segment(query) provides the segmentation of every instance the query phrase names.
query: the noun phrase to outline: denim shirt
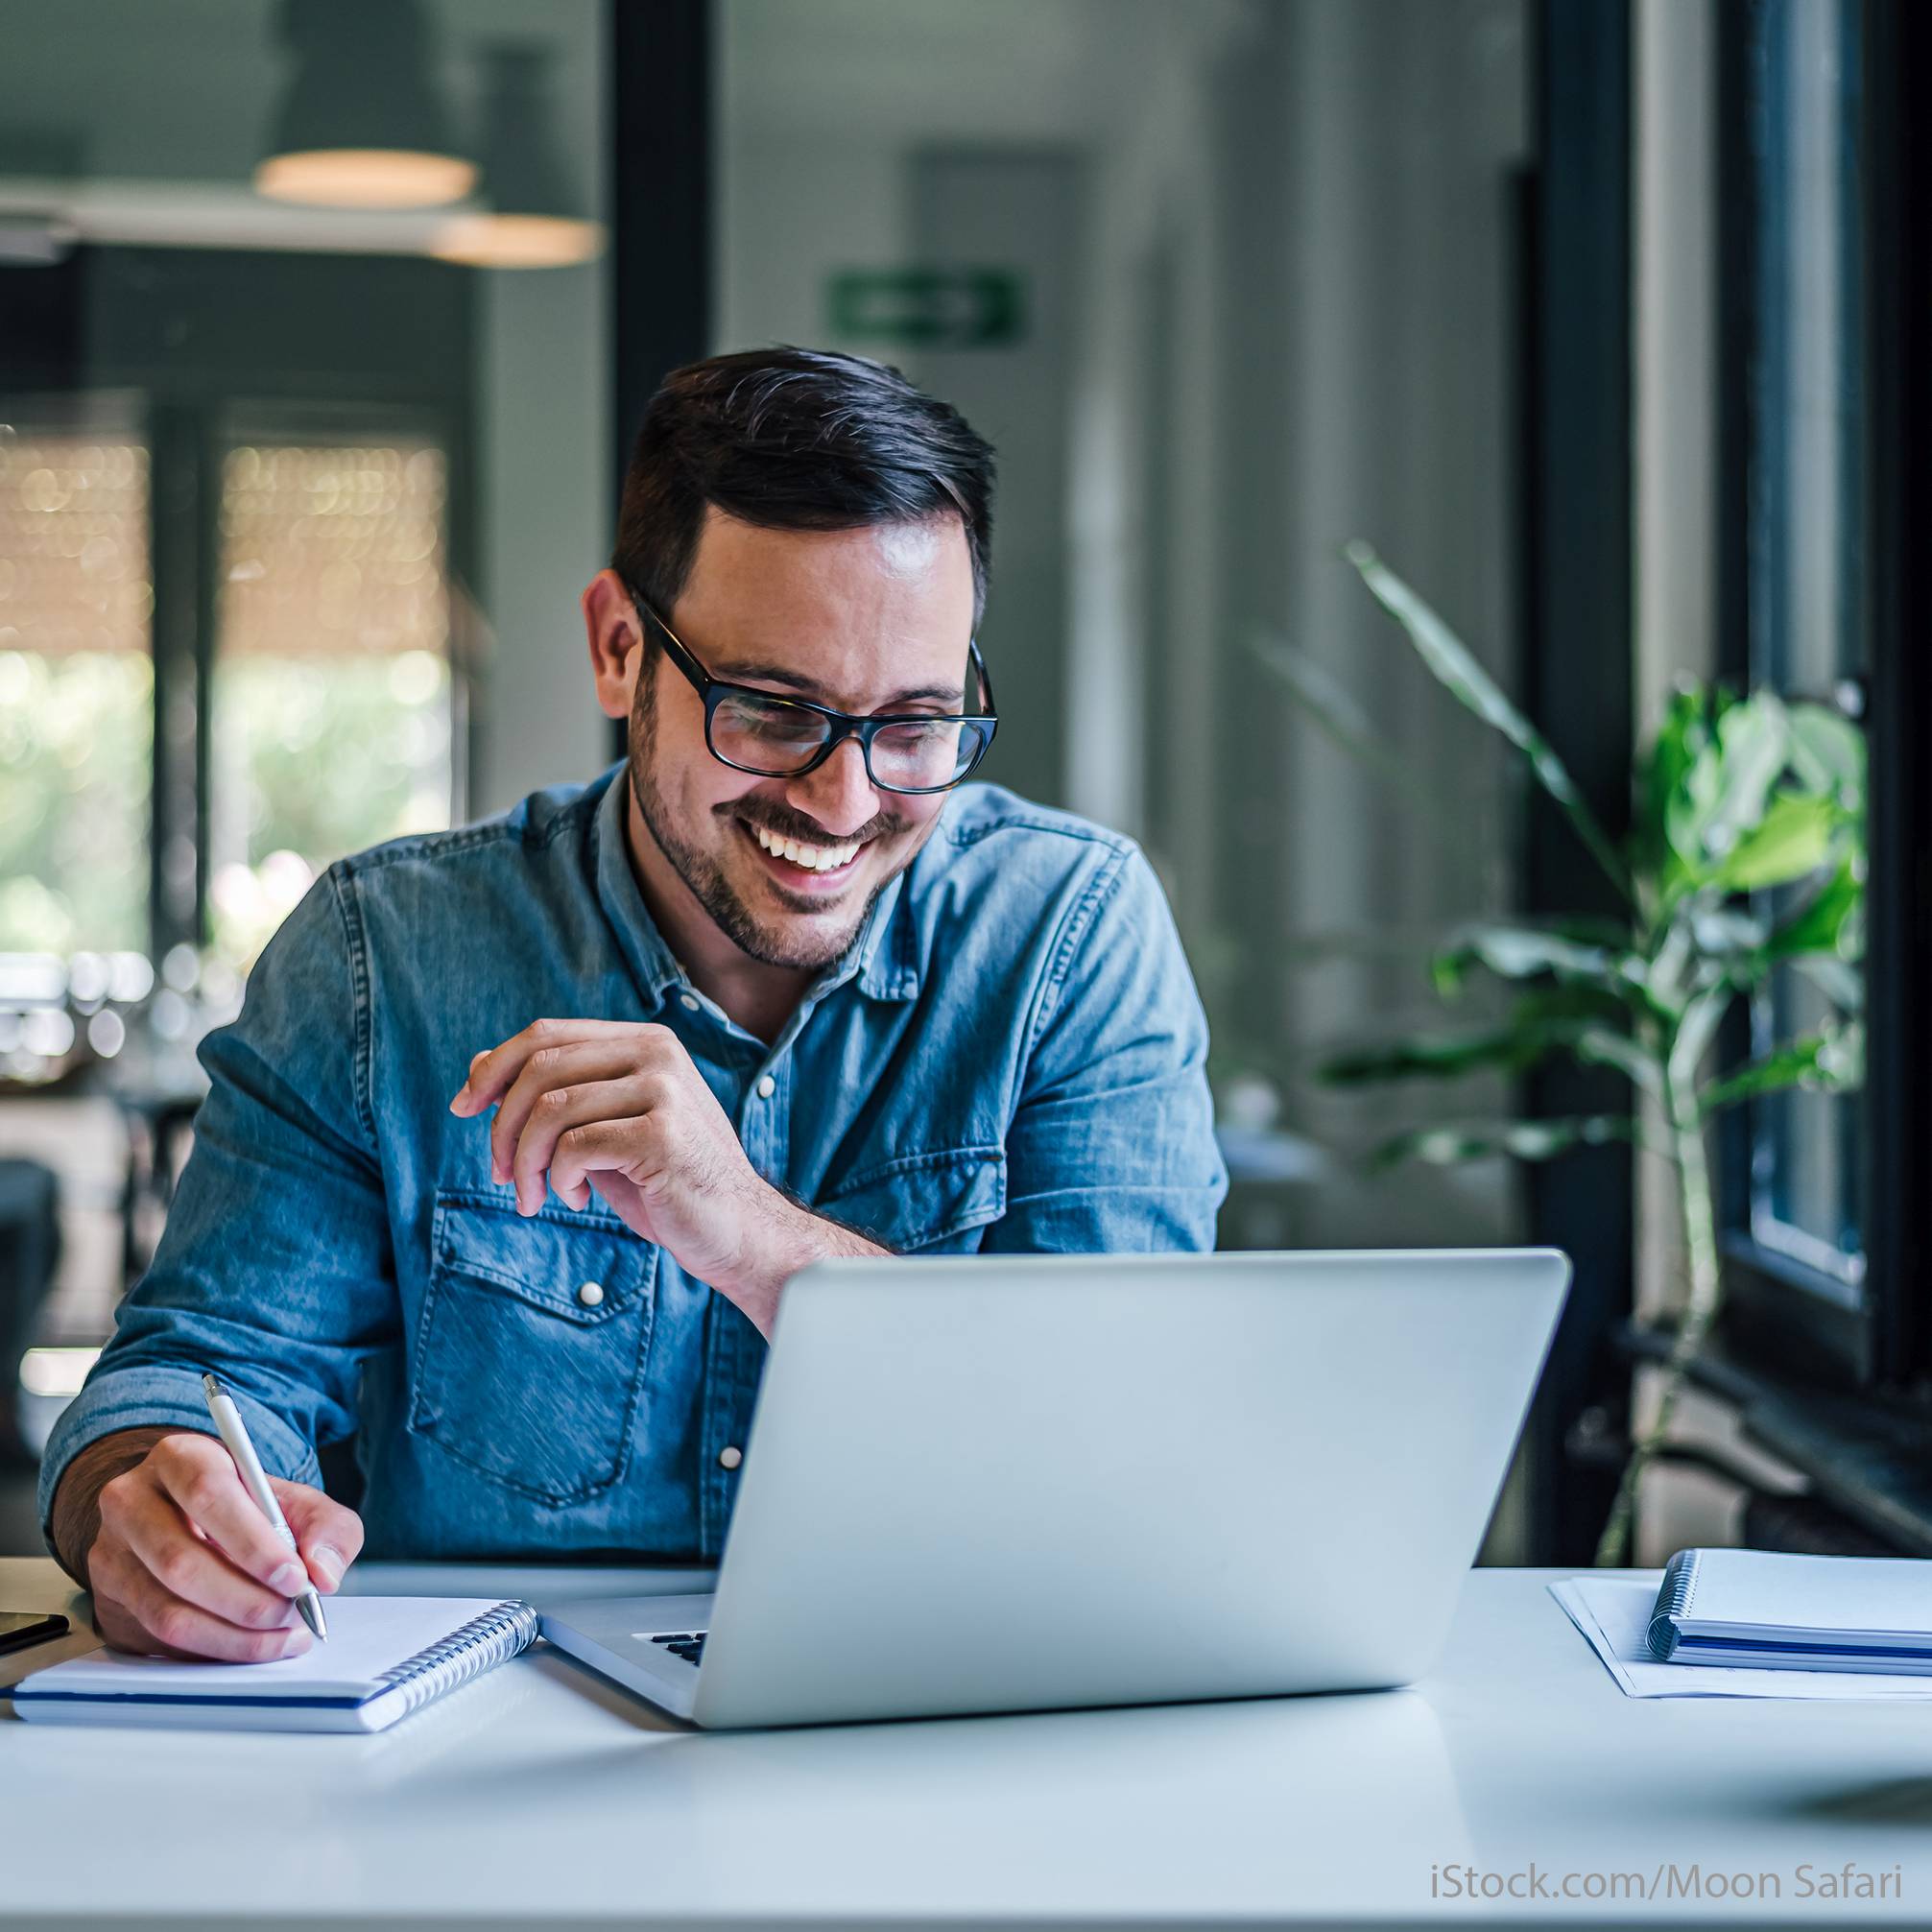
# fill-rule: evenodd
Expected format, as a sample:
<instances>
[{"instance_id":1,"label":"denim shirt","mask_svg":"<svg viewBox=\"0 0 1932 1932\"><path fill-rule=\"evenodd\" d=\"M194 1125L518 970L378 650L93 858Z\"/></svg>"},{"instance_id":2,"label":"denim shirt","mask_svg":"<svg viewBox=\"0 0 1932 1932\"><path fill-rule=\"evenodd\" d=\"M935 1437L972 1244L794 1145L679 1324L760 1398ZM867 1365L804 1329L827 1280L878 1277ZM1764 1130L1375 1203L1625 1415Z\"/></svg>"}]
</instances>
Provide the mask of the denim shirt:
<instances>
[{"instance_id":1,"label":"denim shirt","mask_svg":"<svg viewBox=\"0 0 1932 1932\"><path fill-rule=\"evenodd\" d=\"M446 1558L604 1552L715 1561L722 1548L767 1344L742 1313L594 1200L575 1212L554 1196L529 1220L489 1172L489 1116L459 1120L446 1109L473 1057L543 1015L659 1022L675 1031L733 1122L753 1168L805 1204L905 1253L1208 1249L1226 1179L1212 1134L1203 1013L1158 883L1133 842L985 784L949 794L937 830L768 1046L693 988L648 916L628 857L621 766L587 786L540 791L497 821L383 846L332 866L285 922L250 972L243 1013L200 1050L212 1085L155 1264L123 1304L113 1340L56 1427L42 1466L42 1521L67 1461L95 1437L140 1424L210 1429L199 1377L208 1368L227 1379L272 1473L319 1484L316 1445L355 1436L370 1554Z\"/></svg>"}]
</instances>

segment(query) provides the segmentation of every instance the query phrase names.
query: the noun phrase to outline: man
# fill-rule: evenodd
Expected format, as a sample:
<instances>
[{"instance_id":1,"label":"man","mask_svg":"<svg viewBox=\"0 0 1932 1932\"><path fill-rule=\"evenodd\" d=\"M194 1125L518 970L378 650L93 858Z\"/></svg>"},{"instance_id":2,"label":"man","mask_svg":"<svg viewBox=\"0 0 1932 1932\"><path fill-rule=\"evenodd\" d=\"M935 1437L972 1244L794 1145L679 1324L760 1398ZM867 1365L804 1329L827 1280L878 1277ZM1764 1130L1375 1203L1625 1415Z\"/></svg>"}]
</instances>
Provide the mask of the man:
<instances>
[{"instance_id":1,"label":"man","mask_svg":"<svg viewBox=\"0 0 1932 1932\"><path fill-rule=\"evenodd\" d=\"M871 361L787 348L721 357L674 372L649 406L627 480L614 558L582 597L599 704L628 724L628 759L592 785L538 792L499 821L386 846L333 866L262 954L240 1018L203 1045L212 1085L160 1251L46 1453L40 1494L51 1541L116 1646L244 1661L294 1654L309 1642L288 1601L302 1580L210 1436L200 1372L227 1381L276 1485L307 1574L328 1592L364 1544L365 1523L321 1491L317 1447L355 1436L370 1549L444 1558L608 1551L712 1562L722 1547L763 1357L788 1275L815 1259L905 1252L1207 1248L1226 1181L1211 1133L1203 1014L1157 884L1131 842L987 785L956 790L990 741L995 714L975 634L986 598L993 453L958 414Z\"/></svg>"}]
</instances>

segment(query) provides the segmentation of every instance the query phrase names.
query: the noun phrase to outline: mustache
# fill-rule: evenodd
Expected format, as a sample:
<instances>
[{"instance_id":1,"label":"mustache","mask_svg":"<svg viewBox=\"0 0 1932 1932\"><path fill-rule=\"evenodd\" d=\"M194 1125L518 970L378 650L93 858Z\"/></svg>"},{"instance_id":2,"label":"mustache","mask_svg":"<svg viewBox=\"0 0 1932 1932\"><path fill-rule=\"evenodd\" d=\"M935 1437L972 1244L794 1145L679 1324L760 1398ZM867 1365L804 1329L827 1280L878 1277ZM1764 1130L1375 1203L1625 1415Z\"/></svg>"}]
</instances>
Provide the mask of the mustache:
<instances>
[{"instance_id":1,"label":"mustache","mask_svg":"<svg viewBox=\"0 0 1932 1932\"><path fill-rule=\"evenodd\" d=\"M774 835L823 846L862 843L913 830L913 822L891 812L880 812L854 832L835 836L805 818L761 805L757 810L746 809L750 801L741 799L713 808L719 816L737 819L745 823L759 825Z\"/></svg>"}]
</instances>

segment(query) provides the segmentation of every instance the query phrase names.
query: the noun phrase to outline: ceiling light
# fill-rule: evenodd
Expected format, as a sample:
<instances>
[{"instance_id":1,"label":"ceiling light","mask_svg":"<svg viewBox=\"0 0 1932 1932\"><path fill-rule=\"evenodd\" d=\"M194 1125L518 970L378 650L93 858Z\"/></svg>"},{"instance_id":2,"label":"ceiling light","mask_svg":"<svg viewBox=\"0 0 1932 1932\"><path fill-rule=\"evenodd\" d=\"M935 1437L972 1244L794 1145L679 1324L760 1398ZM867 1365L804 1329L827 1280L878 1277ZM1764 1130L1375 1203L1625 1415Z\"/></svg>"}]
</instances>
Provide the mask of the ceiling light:
<instances>
[{"instance_id":1,"label":"ceiling light","mask_svg":"<svg viewBox=\"0 0 1932 1932\"><path fill-rule=\"evenodd\" d=\"M441 259L481 267L537 268L578 264L601 254L606 240L602 226L584 217L569 186L565 163L553 136L552 106L545 67L552 56L544 46L500 42L486 49L483 155L489 209L454 215L437 228L429 251Z\"/></svg>"},{"instance_id":2,"label":"ceiling light","mask_svg":"<svg viewBox=\"0 0 1932 1932\"><path fill-rule=\"evenodd\" d=\"M402 208L442 205L465 198L475 184L476 168L458 149L432 81L429 34L419 0L282 0L281 36L297 62L253 181L259 193L275 200L329 207Z\"/></svg>"}]
</instances>

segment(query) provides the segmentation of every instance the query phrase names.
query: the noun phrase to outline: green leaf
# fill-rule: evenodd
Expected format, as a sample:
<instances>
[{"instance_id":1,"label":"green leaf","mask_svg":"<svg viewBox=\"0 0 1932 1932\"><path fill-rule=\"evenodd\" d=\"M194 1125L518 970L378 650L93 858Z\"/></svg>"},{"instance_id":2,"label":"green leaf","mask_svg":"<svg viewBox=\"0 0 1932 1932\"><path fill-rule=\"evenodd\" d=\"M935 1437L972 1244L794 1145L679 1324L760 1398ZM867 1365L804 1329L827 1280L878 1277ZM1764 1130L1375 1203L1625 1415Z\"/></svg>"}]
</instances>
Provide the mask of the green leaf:
<instances>
[{"instance_id":1,"label":"green leaf","mask_svg":"<svg viewBox=\"0 0 1932 1932\"><path fill-rule=\"evenodd\" d=\"M1430 970L1440 995L1449 999L1461 991L1472 967L1480 966L1506 980L1523 980L1548 974L1562 982L1594 989L1625 1002L1643 999L1646 968L1643 960L1622 949L1581 941L1557 930L1498 924L1476 924L1460 929L1435 957Z\"/></svg>"},{"instance_id":2,"label":"green leaf","mask_svg":"<svg viewBox=\"0 0 1932 1932\"><path fill-rule=\"evenodd\" d=\"M1801 1037L1711 1084L1699 1098L1699 1112L1706 1117L1738 1102L1795 1086L1815 1090L1840 1092L1856 1089L1864 1079L1864 1039L1862 1028L1856 1024Z\"/></svg>"},{"instance_id":3,"label":"green leaf","mask_svg":"<svg viewBox=\"0 0 1932 1932\"><path fill-rule=\"evenodd\" d=\"M1700 827L1701 849L1683 854L1703 871L1705 859L1722 863L1746 834L1756 828L1764 817L1772 787L1786 768L1791 741L1788 714L1775 694L1765 691L1728 704L1718 720L1715 745L1705 753L1718 759L1718 779L1713 805Z\"/></svg>"},{"instance_id":4,"label":"green leaf","mask_svg":"<svg viewBox=\"0 0 1932 1932\"><path fill-rule=\"evenodd\" d=\"M1545 1120L1483 1122L1424 1128L1396 1136L1378 1147L1371 1157L1372 1165L1386 1168L1414 1158L1437 1166L1505 1156L1527 1161L1545 1161L1579 1146L1635 1140L1637 1125L1627 1116L1593 1115Z\"/></svg>"},{"instance_id":5,"label":"green leaf","mask_svg":"<svg viewBox=\"0 0 1932 1932\"><path fill-rule=\"evenodd\" d=\"M1833 795L1848 813L1861 817L1865 808L1867 781L1867 745L1861 728L1836 709L1815 704L1801 704L1791 706L1791 767L1808 790Z\"/></svg>"},{"instance_id":6,"label":"green leaf","mask_svg":"<svg viewBox=\"0 0 1932 1932\"><path fill-rule=\"evenodd\" d=\"M1636 834L1657 854L1666 842L1665 816L1668 805L1679 794L1709 735L1707 693L1701 684L1685 680L1672 690L1659 724L1639 754L1635 775Z\"/></svg>"},{"instance_id":7,"label":"green leaf","mask_svg":"<svg viewBox=\"0 0 1932 1932\"><path fill-rule=\"evenodd\" d=\"M1422 1034L1333 1055L1316 1065L1315 1077L1327 1084L1351 1085L1416 1078L1448 1080L1483 1071L1522 1072L1555 1051L1567 1050L1615 1064L1614 1055L1634 1043L1612 1030L1624 1014L1614 998L1582 987L1551 986L1519 993L1504 1022L1485 1030L1454 1034ZM1586 1040L1616 1042L1586 1055Z\"/></svg>"},{"instance_id":8,"label":"green leaf","mask_svg":"<svg viewBox=\"0 0 1932 1932\"><path fill-rule=\"evenodd\" d=\"M1801 955L1789 960L1790 967L1814 985L1844 1013L1855 1015L1863 1011L1865 990L1863 974L1855 965L1843 960L1817 955Z\"/></svg>"},{"instance_id":9,"label":"green leaf","mask_svg":"<svg viewBox=\"0 0 1932 1932\"><path fill-rule=\"evenodd\" d=\"M1375 1047L1336 1054L1317 1064L1315 1077L1328 1085L1354 1085L1414 1078L1453 1079L1487 1070L1520 1072L1543 1058L1558 1042L1555 1029L1539 1033L1530 1028L1504 1027L1492 1031L1459 1035L1415 1035Z\"/></svg>"},{"instance_id":10,"label":"green leaf","mask_svg":"<svg viewBox=\"0 0 1932 1932\"><path fill-rule=\"evenodd\" d=\"M1672 814L1680 809L1694 769L1710 736L1710 696L1703 684L1684 680L1672 692L1657 729L1639 753L1634 783L1634 821L1630 844L1634 869L1652 899L1666 909L1682 889L1690 870L1671 844Z\"/></svg>"},{"instance_id":11,"label":"green leaf","mask_svg":"<svg viewBox=\"0 0 1932 1932\"><path fill-rule=\"evenodd\" d=\"M1626 896L1631 891L1627 869L1554 750L1504 693L1448 626L1408 584L1380 562L1371 545L1358 539L1346 546L1345 555L1376 598L1404 630L1427 668L1466 707L1498 731L1524 755L1538 783L1563 812L1603 871Z\"/></svg>"},{"instance_id":12,"label":"green leaf","mask_svg":"<svg viewBox=\"0 0 1932 1932\"><path fill-rule=\"evenodd\" d=\"M1858 853L1844 854L1837 869L1811 897L1770 934L1763 946L1766 957L1772 960L1791 959L1808 953L1854 960L1862 949L1863 859Z\"/></svg>"},{"instance_id":13,"label":"green leaf","mask_svg":"<svg viewBox=\"0 0 1932 1932\"><path fill-rule=\"evenodd\" d=\"M1843 814L1833 799L1796 791L1784 791L1772 801L1757 823L1737 840L1712 876L1712 882L1729 891L1751 892L1796 881L1817 870L1827 861Z\"/></svg>"}]
</instances>

